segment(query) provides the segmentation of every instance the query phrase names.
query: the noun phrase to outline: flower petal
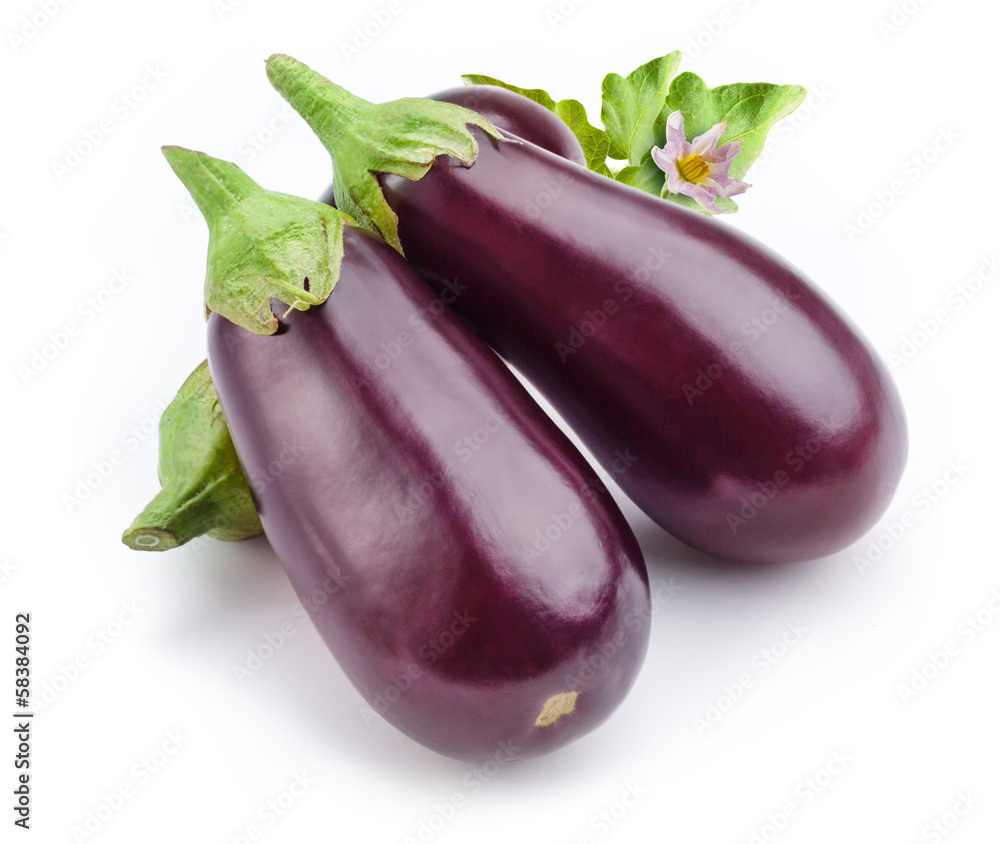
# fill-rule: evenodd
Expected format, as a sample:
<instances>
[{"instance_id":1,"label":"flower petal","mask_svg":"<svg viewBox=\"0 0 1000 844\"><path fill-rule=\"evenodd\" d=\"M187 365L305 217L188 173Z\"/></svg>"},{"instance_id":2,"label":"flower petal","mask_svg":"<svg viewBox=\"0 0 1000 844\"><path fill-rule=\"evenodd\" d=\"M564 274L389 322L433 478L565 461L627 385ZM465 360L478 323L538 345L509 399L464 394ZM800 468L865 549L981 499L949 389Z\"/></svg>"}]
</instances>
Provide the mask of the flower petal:
<instances>
[{"instance_id":1,"label":"flower petal","mask_svg":"<svg viewBox=\"0 0 1000 844\"><path fill-rule=\"evenodd\" d=\"M731 197L745 192L753 184L734 179L728 179L728 183L721 186L717 191L718 195L724 197Z\"/></svg>"},{"instance_id":2,"label":"flower petal","mask_svg":"<svg viewBox=\"0 0 1000 844\"><path fill-rule=\"evenodd\" d=\"M710 211L714 214L721 213L721 209L717 205L715 201L715 192L712 190L702 185L692 185L695 189L690 195L700 206Z\"/></svg>"},{"instance_id":3,"label":"flower petal","mask_svg":"<svg viewBox=\"0 0 1000 844\"><path fill-rule=\"evenodd\" d=\"M727 121L723 121L714 125L711 129L699 136L693 139L691 143L691 152L703 155L710 150L714 150L718 142L725 130L727 125Z\"/></svg>"},{"instance_id":4,"label":"flower petal","mask_svg":"<svg viewBox=\"0 0 1000 844\"><path fill-rule=\"evenodd\" d=\"M742 193L752 186L750 183L743 182L724 175L720 176L714 176L711 174L701 183L711 189L719 196L724 197L731 197Z\"/></svg>"},{"instance_id":5,"label":"flower petal","mask_svg":"<svg viewBox=\"0 0 1000 844\"><path fill-rule=\"evenodd\" d=\"M666 185L668 191L672 193L693 196L692 192L696 185L681 177L678 171L675 169L668 173Z\"/></svg>"},{"instance_id":6,"label":"flower petal","mask_svg":"<svg viewBox=\"0 0 1000 844\"><path fill-rule=\"evenodd\" d=\"M714 150L709 151L703 155L704 160L710 164L715 163L729 165L734 158L738 155L741 147L741 141L732 141Z\"/></svg>"},{"instance_id":7,"label":"flower petal","mask_svg":"<svg viewBox=\"0 0 1000 844\"><path fill-rule=\"evenodd\" d=\"M688 182L681 177L676 168L668 173L667 184L667 190L673 193L686 193L685 185L692 185L692 183Z\"/></svg>"},{"instance_id":8,"label":"flower petal","mask_svg":"<svg viewBox=\"0 0 1000 844\"><path fill-rule=\"evenodd\" d=\"M716 183L723 184L727 183L733 178L728 175L729 166L729 162L711 163L708 166L708 173L703 181L710 180Z\"/></svg>"},{"instance_id":9,"label":"flower petal","mask_svg":"<svg viewBox=\"0 0 1000 844\"><path fill-rule=\"evenodd\" d=\"M674 111L668 116L666 124L666 137L668 145L675 144L687 144L684 128L684 119L683 114L679 111Z\"/></svg>"},{"instance_id":10,"label":"flower petal","mask_svg":"<svg viewBox=\"0 0 1000 844\"><path fill-rule=\"evenodd\" d=\"M669 173L672 169L676 171L677 157L669 153L669 144L662 149L654 146L651 150L651 156L655 164L663 171Z\"/></svg>"}]
</instances>

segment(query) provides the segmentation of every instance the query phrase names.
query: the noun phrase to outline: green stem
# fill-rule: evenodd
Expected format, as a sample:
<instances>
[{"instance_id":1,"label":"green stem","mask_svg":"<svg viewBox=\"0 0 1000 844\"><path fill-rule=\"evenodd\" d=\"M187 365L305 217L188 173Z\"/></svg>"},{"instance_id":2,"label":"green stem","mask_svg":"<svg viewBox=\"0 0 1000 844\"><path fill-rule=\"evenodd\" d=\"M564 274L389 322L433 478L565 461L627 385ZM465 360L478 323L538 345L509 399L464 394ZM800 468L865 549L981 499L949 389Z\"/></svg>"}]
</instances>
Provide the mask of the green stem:
<instances>
[{"instance_id":1,"label":"green stem","mask_svg":"<svg viewBox=\"0 0 1000 844\"><path fill-rule=\"evenodd\" d=\"M173 145L162 152L205 216L210 232L205 298L208 309L257 334L274 334L279 325L270 305L275 298L300 311L324 303L338 280L343 251L343 231L348 218L324 204L264 190L234 164ZM122 537L125 544L137 550L167 550L205 533L218 539L237 540L260 535L262 527L205 362L190 375L161 419L159 472L162 488Z\"/></svg>"},{"instance_id":2,"label":"green stem","mask_svg":"<svg viewBox=\"0 0 1000 844\"><path fill-rule=\"evenodd\" d=\"M236 165L178 146L163 146L162 152L173 170L188 190L211 229L228 214L232 213L239 203L264 191Z\"/></svg>"},{"instance_id":3,"label":"green stem","mask_svg":"<svg viewBox=\"0 0 1000 844\"><path fill-rule=\"evenodd\" d=\"M209 373L207 362L202 362L187 379L161 418L159 474L163 487L122 536L123 543L136 550L161 551L176 547L204 534L225 540L239 540L261 535L262 528L246 479L241 467Z\"/></svg>"},{"instance_id":4,"label":"green stem","mask_svg":"<svg viewBox=\"0 0 1000 844\"><path fill-rule=\"evenodd\" d=\"M273 298L296 310L305 310L326 301L338 279L343 250L343 229L350 222L343 213L321 203L262 189L235 164L179 147L163 147L164 155L204 215L210 232L205 293L206 308L257 334L274 334L279 322L270 307Z\"/></svg>"},{"instance_id":5,"label":"green stem","mask_svg":"<svg viewBox=\"0 0 1000 844\"><path fill-rule=\"evenodd\" d=\"M321 141L332 157L336 160L338 143L350 132L352 126L362 124L365 118L374 110L375 106L327 79L304 64L287 55L275 54L269 58L266 64L267 75L272 85L303 118Z\"/></svg>"},{"instance_id":6,"label":"green stem","mask_svg":"<svg viewBox=\"0 0 1000 844\"><path fill-rule=\"evenodd\" d=\"M203 489L193 488L186 478L164 486L122 536L123 543L135 550L150 550L161 551L177 547L199 536L211 533L218 529L226 530L226 509L213 495L215 484ZM259 535L259 530L246 537L234 537L243 538Z\"/></svg>"},{"instance_id":7,"label":"green stem","mask_svg":"<svg viewBox=\"0 0 1000 844\"><path fill-rule=\"evenodd\" d=\"M266 64L269 81L307 122L330 153L333 165L333 182L337 206L367 230L379 236L402 253L398 232L398 220L382 193L376 174L393 174L418 181L427 173L438 155L450 155L466 166L472 166L478 154L478 143L468 127L476 126L498 142L504 140L495 127L479 114L456 105L422 98L407 98L376 105L353 95L291 57L279 54L271 57Z\"/></svg>"}]
</instances>

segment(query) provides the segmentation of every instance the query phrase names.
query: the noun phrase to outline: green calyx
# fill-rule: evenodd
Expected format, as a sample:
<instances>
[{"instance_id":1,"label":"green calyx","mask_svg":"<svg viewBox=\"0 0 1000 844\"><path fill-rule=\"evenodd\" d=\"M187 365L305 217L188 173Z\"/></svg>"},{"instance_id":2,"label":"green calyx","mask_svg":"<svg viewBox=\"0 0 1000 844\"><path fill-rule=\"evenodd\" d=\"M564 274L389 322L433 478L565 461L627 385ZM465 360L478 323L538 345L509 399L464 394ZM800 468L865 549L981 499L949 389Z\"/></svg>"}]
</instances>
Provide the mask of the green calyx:
<instances>
[{"instance_id":1,"label":"green calyx","mask_svg":"<svg viewBox=\"0 0 1000 844\"><path fill-rule=\"evenodd\" d=\"M158 472L162 488L122 536L123 543L135 550L162 551L179 546L203 534L227 541L243 540L261 535L263 531L245 476L242 470L211 379L206 361L199 365L188 378L161 417Z\"/></svg>"},{"instance_id":2,"label":"green calyx","mask_svg":"<svg viewBox=\"0 0 1000 844\"><path fill-rule=\"evenodd\" d=\"M271 309L272 298L301 311L320 304L330 296L339 276L346 216L324 204L264 190L234 164L180 147L163 147L164 155L203 213L210 233L205 291L206 308L253 332L264 335L276 333L279 321ZM262 527L206 364L202 363L188 378L161 418L159 474L162 488L123 535L123 543L136 550L168 550L204 534L230 542L262 535Z\"/></svg>"},{"instance_id":3,"label":"green calyx","mask_svg":"<svg viewBox=\"0 0 1000 844\"><path fill-rule=\"evenodd\" d=\"M271 308L271 299L277 299L292 309L305 310L327 300L338 278L343 251L343 229L350 222L342 213L321 203L262 189L235 164L179 147L163 147L163 154L206 218L210 234L205 291L206 308L257 334L275 334L279 323Z\"/></svg>"},{"instance_id":4,"label":"green calyx","mask_svg":"<svg viewBox=\"0 0 1000 844\"><path fill-rule=\"evenodd\" d=\"M333 181L337 206L364 228L380 237L402 254L397 218L385 199L377 180L377 174L393 174L417 181L426 174L438 155L450 155L466 166L472 166L478 154L478 143L467 126L476 126L498 141L505 140L490 122L473 111L451 104L419 98L406 98L381 104L373 104L353 95L290 56L272 55L267 62L267 74L272 85L308 123L331 155L334 173Z\"/></svg>"}]
</instances>

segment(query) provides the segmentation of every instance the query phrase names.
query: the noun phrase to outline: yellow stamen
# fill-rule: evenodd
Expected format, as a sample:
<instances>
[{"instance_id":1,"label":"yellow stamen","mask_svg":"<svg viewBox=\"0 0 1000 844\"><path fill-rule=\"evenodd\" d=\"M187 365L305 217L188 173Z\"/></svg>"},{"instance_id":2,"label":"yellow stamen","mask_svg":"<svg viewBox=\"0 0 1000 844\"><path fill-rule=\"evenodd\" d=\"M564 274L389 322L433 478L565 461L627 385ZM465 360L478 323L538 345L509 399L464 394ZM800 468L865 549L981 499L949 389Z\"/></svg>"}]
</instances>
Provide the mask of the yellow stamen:
<instances>
[{"instance_id":1,"label":"yellow stamen","mask_svg":"<svg viewBox=\"0 0 1000 844\"><path fill-rule=\"evenodd\" d=\"M685 180L694 183L699 183L709 174L709 166L700 154L692 154L678 161L677 167L679 175Z\"/></svg>"}]
</instances>

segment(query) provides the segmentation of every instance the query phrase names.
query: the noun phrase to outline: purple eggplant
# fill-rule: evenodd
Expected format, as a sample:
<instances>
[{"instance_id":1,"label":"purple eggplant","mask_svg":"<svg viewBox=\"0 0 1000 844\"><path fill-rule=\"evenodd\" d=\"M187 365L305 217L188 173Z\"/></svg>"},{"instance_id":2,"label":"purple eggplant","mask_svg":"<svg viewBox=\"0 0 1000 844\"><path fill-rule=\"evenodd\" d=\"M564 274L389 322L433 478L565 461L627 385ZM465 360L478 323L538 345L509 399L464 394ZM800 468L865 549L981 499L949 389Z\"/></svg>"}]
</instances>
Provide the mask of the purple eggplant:
<instances>
[{"instance_id":1,"label":"purple eggplant","mask_svg":"<svg viewBox=\"0 0 1000 844\"><path fill-rule=\"evenodd\" d=\"M408 260L440 291L446 283L467 288L451 307L541 390L627 494L658 524L691 546L720 557L759 562L809 559L839 551L862 536L885 511L901 476L907 449L905 418L898 393L882 363L848 320L799 272L761 244L727 226L587 170L531 143L495 143L473 129L481 143L472 165L441 155L419 180L384 172L378 178L399 229L380 227L389 242L399 242ZM330 150L340 142L338 123L329 119L329 102L336 99L344 116L343 91L288 57L273 57L268 66L272 83L310 123Z\"/></svg>"},{"instance_id":2,"label":"purple eggplant","mask_svg":"<svg viewBox=\"0 0 1000 844\"><path fill-rule=\"evenodd\" d=\"M632 686L648 644L650 592L640 549L624 518L582 457L486 344L470 332L393 249L352 225L343 226L339 273L328 299L305 310L294 291L274 334L261 333L252 307L244 327L213 311L207 324L210 372L266 534L319 633L370 707L405 733L436 751L459 758L485 759L504 747L522 757L551 751L586 733L607 718ZM245 233L270 232L258 244L288 240L294 269L313 248L300 233L317 230L318 255L331 251L327 231L295 216L281 226L239 210L211 228L214 249L220 252L229 236L247 256ZM236 166L173 148L167 157L195 196L233 180L237 198L252 193ZM210 255L210 275L222 262ZM295 200L331 214L327 206ZM308 276L300 295L311 295Z\"/></svg>"},{"instance_id":3,"label":"purple eggplant","mask_svg":"<svg viewBox=\"0 0 1000 844\"><path fill-rule=\"evenodd\" d=\"M582 166L586 166L584 154L579 141L564 121L547 108L515 92L489 85L472 85L450 89L431 95L429 99L450 103L469 109L482 115L498 129L529 142Z\"/></svg>"}]
</instances>

